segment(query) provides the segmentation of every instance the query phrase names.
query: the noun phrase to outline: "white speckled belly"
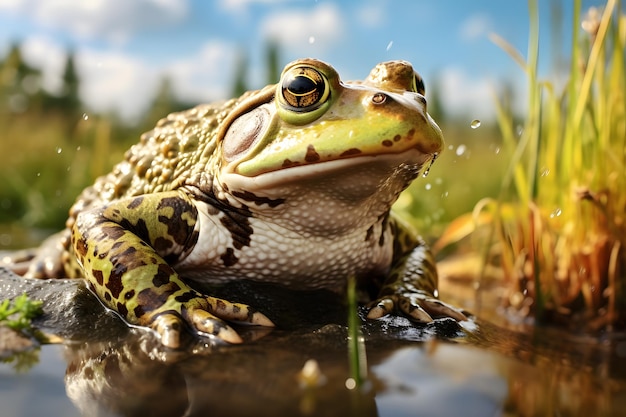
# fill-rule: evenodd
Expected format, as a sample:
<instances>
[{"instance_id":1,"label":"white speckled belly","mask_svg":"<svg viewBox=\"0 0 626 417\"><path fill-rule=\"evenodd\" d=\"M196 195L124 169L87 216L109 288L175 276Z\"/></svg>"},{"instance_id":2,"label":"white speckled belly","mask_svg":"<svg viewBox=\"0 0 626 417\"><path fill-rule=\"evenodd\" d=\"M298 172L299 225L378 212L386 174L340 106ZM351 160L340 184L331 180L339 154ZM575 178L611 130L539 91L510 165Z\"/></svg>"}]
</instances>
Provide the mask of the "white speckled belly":
<instances>
[{"instance_id":1,"label":"white speckled belly","mask_svg":"<svg viewBox=\"0 0 626 417\"><path fill-rule=\"evenodd\" d=\"M392 237L389 229L385 233L384 245L380 245L381 224L376 224L368 235L367 229L330 237L299 234L253 218L249 219L253 232L250 237L249 245L236 249L229 231L220 224L221 213L216 216L202 215L200 221L199 240L188 256L176 266L181 275L196 280L215 282L243 279L279 284L294 289L315 289L319 288L338 289L342 288L348 276L353 275L357 276L387 274L392 257ZM232 255L229 259L232 265L226 265L222 257L229 249Z\"/></svg>"}]
</instances>

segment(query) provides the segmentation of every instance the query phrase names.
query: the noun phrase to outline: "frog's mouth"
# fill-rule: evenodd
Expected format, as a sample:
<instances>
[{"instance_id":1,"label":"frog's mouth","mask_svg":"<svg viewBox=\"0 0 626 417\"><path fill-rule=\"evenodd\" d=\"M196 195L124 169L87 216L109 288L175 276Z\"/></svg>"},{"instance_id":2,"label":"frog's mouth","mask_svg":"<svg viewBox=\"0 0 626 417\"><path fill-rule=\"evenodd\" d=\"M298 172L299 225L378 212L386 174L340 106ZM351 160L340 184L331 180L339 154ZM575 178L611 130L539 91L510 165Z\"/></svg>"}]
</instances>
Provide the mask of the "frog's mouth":
<instances>
[{"instance_id":1,"label":"frog's mouth","mask_svg":"<svg viewBox=\"0 0 626 417\"><path fill-rule=\"evenodd\" d=\"M274 189L281 188L300 183L317 183L331 187L339 182L348 184L352 182L355 188L366 183L372 183L391 182L395 180L408 184L436 159L437 154L423 152L415 147L403 152L395 153L383 153L375 155L345 155L341 158L330 160L313 161L305 164L294 164L270 171L266 171L253 175L243 175L237 172L222 172L219 179L228 185L230 190L265 191L269 192Z\"/></svg>"}]
</instances>

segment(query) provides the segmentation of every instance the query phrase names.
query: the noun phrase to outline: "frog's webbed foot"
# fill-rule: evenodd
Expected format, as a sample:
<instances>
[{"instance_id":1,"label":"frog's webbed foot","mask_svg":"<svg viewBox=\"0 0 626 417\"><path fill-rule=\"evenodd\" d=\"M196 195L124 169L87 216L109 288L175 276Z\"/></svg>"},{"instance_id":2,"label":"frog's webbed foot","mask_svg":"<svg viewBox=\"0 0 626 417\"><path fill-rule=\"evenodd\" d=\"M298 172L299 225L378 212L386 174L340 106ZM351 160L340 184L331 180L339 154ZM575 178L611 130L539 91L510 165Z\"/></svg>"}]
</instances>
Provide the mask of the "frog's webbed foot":
<instances>
[{"instance_id":1,"label":"frog's webbed foot","mask_svg":"<svg viewBox=\"0 0 626 417\"><path fill-rule=\"evenodd\" d=\"M80 271L76 272L69 267L74 265L69 261L70 257L68 252L69 234L66 229L49 237L37 248L26 249L10 253L6 256L0 259L0 265L6 267L17 274L29 278L47 279L73 277L81 275ZM68 274L69 270L73 273Z\"/></svg>"},{"instance_id":2,"label":"frog's webbed foot","mask_svg":"<svg viewBox=\"0 0 626 417\"><path fill-rule=\"evenodd\" d=\"M24 249L22 250L16 251L5 254L3 257L0 257L0 266L8 269L17 274L22 276L26 274L30 266L32 261L35 257L37 253L37 249Z\"/></svg>"},{"instance_id":3,"label":"frog's webbed foot","mask_svg":"<svg viewBox=\"0 0 626 417\"><path fill-rule=\"evenodd\" d=\"M441 301L425 292L404 292L406 293L385 295L369 304L370 309L367 316L370 319L376 319L394 313L400 313L405 315L411 320L422 323L427 323L433 321L433 318L449 317L459 321L464 321L468 319L466 315L461 311Z\"/></svg>"},{"instance_id":4,"label":"frog's webbed foot","mask_svg":"<svg viewBox=\"0 0 626 417\"><path fill-rule=\"evenodd\" d=\"M237 332L225 322L228 321L274 328L272 321L262 314L246 304L233 303L219 298L196 295L190 299L182 302L178 311L172 310L167 310L155 315L149 326L159 334L162 343L165 347L176 349L181 347L181 333L186 326L190 327L193 331L201 335L209 335L226 342L236 344L243 341Z\"/></svg>"}]
</instances>

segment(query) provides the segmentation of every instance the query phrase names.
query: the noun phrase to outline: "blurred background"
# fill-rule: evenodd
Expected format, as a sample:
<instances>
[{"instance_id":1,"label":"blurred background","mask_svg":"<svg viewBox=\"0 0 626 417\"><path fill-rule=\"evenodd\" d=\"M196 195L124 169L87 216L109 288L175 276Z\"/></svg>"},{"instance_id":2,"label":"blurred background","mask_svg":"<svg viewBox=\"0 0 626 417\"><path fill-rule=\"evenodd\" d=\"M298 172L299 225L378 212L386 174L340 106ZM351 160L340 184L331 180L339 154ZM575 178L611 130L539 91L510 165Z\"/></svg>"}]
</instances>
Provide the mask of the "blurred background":
<instances>
[{"instance_id":1,"label":"blurred background","mask_svg":"<svg viewBox=\"0 0 626 417\"><path fill-rule=\"evenodd\" d=\"M31 245L44 235L63 226L69 208L79 191L118 162L127 148L169 112L233 96L276 82L283 66L294 59L311 56L331 63L345 80L363 79L378 62L394 59L409 60L425 79L430 113L445 131L446 150L427 178L420 178L398 203L427 234L435 236L448 221L470 210L480 198L496 195L507 159L501 154L499 132L495 124L495 101L500 100L515 114L524 114L526 103L526 79L520 67L489 38L496 33L526 56L529 20L527 1L474 0L341 2L270 0L225 0L210 2L195 0L117 0L76 2L65 0L0 0L0 211L0 249ZM539 73L559 85L559 74L567 69L572 21L572 1L539 1L540 48ZM603 1L583 1L583 11Z\"/></svg>"}]
</instances>

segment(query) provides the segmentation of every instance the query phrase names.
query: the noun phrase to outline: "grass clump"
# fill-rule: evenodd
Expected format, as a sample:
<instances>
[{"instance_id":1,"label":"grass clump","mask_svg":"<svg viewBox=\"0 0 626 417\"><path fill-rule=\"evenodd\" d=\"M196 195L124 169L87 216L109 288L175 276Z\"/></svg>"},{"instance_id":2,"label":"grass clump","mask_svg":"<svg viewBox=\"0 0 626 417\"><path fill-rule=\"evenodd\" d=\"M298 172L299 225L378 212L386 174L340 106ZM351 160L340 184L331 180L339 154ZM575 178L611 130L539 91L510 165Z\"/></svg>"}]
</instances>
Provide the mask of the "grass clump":
<instances>
[{"instance_id":1,"label":"grass clump","mask_svg":"<svg viewBox=\"0 0 626 417\"><path fill-rule=\"evenodd\" d=\"M32 332L31 323L33 319L42 314L42 302L30 300L26 294L15 297L13 300L7 299L0 303L0 325L4 325L16 331L25 332Z\"/></svg>"},{"instance_id":2,"label":"grass clump","mask_svg":"<svg viewBox=\"0 0 626 417\"><path fill-rule=\"evenodd\" d=\"M521 126L503 104L498 105L498 121L505 149L512 159L502 184L500 198L485 200L477 204L474 219L489 219L490 234L485 264L497 264L503 270L506 283L505 306L516 312L535 317L537 322L566 324L576 328L598 329L626 323L626 79L625 63L626 16L621 15L619 1L609 0L603 9L591 9L585 18L581 19L581 0L574 1L572 51L566 85L560 93L554 83L539 79L537 71L539 42L537 1L531 0L529 4L530 18L529 50L526 60L505 41L495 35L492 39L514 58L525 72L528 83L528 111Z\"/></svg>"}]
</instances>

